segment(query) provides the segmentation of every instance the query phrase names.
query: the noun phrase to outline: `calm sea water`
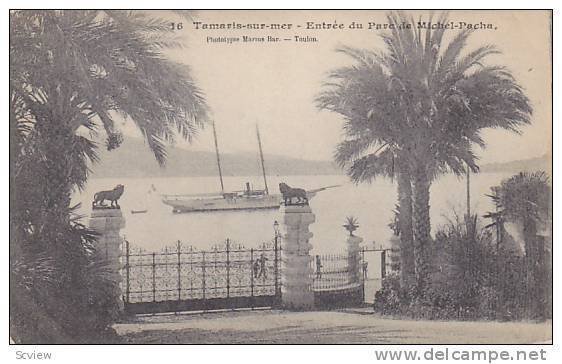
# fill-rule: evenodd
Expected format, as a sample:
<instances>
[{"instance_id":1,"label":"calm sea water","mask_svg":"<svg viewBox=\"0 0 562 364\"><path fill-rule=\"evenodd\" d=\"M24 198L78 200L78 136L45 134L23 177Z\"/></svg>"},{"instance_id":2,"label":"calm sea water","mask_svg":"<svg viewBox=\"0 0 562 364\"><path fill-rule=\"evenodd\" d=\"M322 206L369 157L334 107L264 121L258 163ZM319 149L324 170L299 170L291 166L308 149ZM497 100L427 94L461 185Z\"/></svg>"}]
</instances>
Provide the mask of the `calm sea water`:
<instances>
[{"instance_id":1,"label":"calm sea water","mask_svg":"<svg viewBox=\"0 0 562 364\"><path fill-rule=\"evenodd\" d=\"M217 177L184 177L180 178L104 179L90 179L84 191L74 197L75 202L82 202L82 213L88 215L93 194L100 190L112 189L118 183L125 184L125 191L120 203L127 224L122 232L134 246L157 251L180 240L185 244L190 244L200 249L206 249L229 238L249 248L274 237L273 222L279 217L276 210L210 212L173 214L171 208L161 202L159 194L178 194L216 192L220 187ZM268 177L270 191L277 191L278 182L284 181L290 185L311 189L341 183L340 187L318 193L310 202L317 221L309 227L314 235L311 241L314 254L344 252L346 233L343 226L346 216L353 215L358 219L360 227L356 234L364 238L367 247L387 246L391 232L388 226L397 200L395 184L388 180L381 179L371 184L354 185L346 176L335 175L331 176L290 176L286 177L272 176ZM466 207L466 181L447 174L434 182L431 189L431 215L433 232L450 217L453 210L463 215ZM490 192L490 188L511 174L485 173L471 176L471 209L481 215L493 208L490 199L483 195ZM241 190L247 180L256 188L262 188L263 182L260 176L245 177L225 177L225 190ZM149 209L146 214L132 214L130 210ZM149 193L153 184L157 191Z\"/></svg>"}]
</instances>

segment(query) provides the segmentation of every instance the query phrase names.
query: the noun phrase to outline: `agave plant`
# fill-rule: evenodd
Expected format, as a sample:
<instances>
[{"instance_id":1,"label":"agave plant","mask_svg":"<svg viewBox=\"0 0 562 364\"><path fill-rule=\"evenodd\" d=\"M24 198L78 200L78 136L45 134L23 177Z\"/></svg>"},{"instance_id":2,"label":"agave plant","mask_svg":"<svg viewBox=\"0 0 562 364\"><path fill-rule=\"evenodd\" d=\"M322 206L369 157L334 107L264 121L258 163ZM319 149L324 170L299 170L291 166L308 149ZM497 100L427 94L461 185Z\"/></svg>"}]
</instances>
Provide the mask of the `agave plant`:
<instances>
[{"instance_id":1,"label":"agave plant","mask_svg":"<svg viewBox=\"0 0 562 364\"><path fill-rule=\"evenodd\" d=\"M353 232L359 228L358 221L354 216L350 216L346 217L346 224L343 225L343 226L350 234L350 236L353 236Z\"/></svg>"}]
</instances>

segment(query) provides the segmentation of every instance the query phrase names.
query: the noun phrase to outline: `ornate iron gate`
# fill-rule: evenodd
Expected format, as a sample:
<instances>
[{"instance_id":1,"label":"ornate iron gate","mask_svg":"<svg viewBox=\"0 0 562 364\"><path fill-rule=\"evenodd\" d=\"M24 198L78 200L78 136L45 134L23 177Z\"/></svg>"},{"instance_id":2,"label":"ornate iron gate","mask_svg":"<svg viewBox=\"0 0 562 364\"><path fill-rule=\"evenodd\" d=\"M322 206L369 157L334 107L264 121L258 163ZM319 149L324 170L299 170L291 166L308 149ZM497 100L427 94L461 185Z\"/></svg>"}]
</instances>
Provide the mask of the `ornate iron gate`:
<instances>
[{"instance_id":1,"label":"ornate iron gate","mask_svg":"<svg viewBox=\"0 0 562 364\"><path fill-rule=\"evenodd\" d=\"M362 270L363 262L363 255L361 250L353 254L347 252L343 254L333 254L315 255L311 262L312 270L313 274L312 279L312 288L315 298L315 305L320 308L327 307L347 307L361 305L364 300L364 278Z\"/></svg>"},{"instance_id":2,"label":"ornate iron gate","mask_svg":"<svg viewBox=\"0 0 562 364\"><path fill-rule=\"evenodd\" d=\"M248 249L227 239L223 244L218 245L207 251L198 250L191 246L183 245L179 240L174 247L167 247L157 253L134 248L125 240L125 245L123 274L124 278L124 301L126 313L152 313L241 308L246 307L276 307L280 302L280 277L279 273L280 253L280 237L257 248Z\"/></svg>"},{"instance_id":3,"label":"ornate iron gate","mask_svg":"<svg viewBox=\"0 0 562 364\"><path fill-rule=\"evenodd\" d=\"M387 253L391 249L386 249L381 247L381 248L369 248L361 250L362 269L364 286L364 303L373 304L375 294L382 286L382 281L387 274L389 263Z\"/></svg>"}]
</instances>

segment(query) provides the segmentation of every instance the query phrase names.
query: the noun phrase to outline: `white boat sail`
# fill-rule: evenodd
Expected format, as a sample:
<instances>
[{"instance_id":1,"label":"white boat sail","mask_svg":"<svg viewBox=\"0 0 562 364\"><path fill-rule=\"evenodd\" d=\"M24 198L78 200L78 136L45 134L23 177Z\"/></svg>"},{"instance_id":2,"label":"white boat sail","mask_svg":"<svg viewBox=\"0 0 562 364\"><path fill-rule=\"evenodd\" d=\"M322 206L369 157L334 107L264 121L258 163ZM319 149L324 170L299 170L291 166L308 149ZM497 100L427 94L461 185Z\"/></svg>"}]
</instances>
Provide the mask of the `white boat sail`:
<instances>
[{"instance_id":1,"label":"white boat sail","mask_svg":"<svg viewBox=\"0 0 562 364\"><path fill-rule=\"evenodd\" d=\"M131 214L143 214L148 212L148 206L150 205L149 200L151 200L154 196L154 192L156 192L156 187L152 183L149 189L145 194L144 199L140 201L137 201L137 203L131 211Z\"/></svg>"},{"instance_id":2,"label":"white boat sail","mask_svg":"<svg viewBox=\"0 0 562 364\"><path fill-rule=\"evenodd\" d=\"M162 195L162 203L173 207L173 213L211 211L238 210L273 209L278 208L281 200L281 194L269 194L262 148L260 135L258 127L256 125L256 132L258 141L262 171L264 183L264 190L252 190L248 181L244 190L228 192L224 192L224 186L215 124L213 122L213 131L218 170L221 188L221 193L182 195Z\"/></svg>"},{"instance_id":3,"label":"white boat sail","mask_svg":"<svg viewBox=\"0 0 562 364\"><path fill-rule=\"evenodd\" d=\"M245 189L239 191L225 192L222 175L221 164L216 131L214 121L213 124L213 131L218 170L221 188L221 192L214 193L171 195L162 195L162 202L167 205L171 206L174 213L217 211L242 210L277 209L280 205L282 198L281 194L270 194L268 187L264 160L261 139L258 126L256 124L256 133L258 142L264 186L264 190L258 190L252 189L249 182L246 182ZM329 186L307 191L307 196L310 198L320 191L339 186Z\"/></svg>"}]
</instances>

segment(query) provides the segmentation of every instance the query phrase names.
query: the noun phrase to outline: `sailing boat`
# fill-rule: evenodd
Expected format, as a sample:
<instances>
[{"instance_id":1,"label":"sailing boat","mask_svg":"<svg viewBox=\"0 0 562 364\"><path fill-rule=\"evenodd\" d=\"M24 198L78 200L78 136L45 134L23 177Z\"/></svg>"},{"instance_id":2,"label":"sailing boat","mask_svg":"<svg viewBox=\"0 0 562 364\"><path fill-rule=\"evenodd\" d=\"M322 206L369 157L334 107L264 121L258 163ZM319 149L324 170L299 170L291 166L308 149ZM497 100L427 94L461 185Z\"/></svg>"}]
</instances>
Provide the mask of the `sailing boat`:
<instances>
[{"instance_id":1,"label":"sailing boat","mask_svg":"<svg viewBox=\"0 0 562 364\"><path fill-rule=\"evenodd\" d=\"M151 197L153 192L156 192L156 189L153 183L151 186L145 196L144 203L145 204L137 205L136 208L131 210L131 214L140 214L147 213L148 211L148 201L149 197Z\"/></svg>"},{"instance_id":2,"label":"sailing boat","mask_svg":"<svg viewBox=\"0 0 562 364\"><path fill-rule=\"evenodd\" d=\"M162 202L167 205L172 206L174 213L212 211L239 210L274 209L279 207L281 199L281 195L277 194L269 194L260 135L258 127L256 124L256 131L258 142L264 185L264 190L256 190L251 188L249 182L246 182L244 190L228 192L225 193L216 131L214 121L213 124L213 132L217 163L221 189L220 193L182 195L163 195Z\"/></svg>"}]
</instances>

